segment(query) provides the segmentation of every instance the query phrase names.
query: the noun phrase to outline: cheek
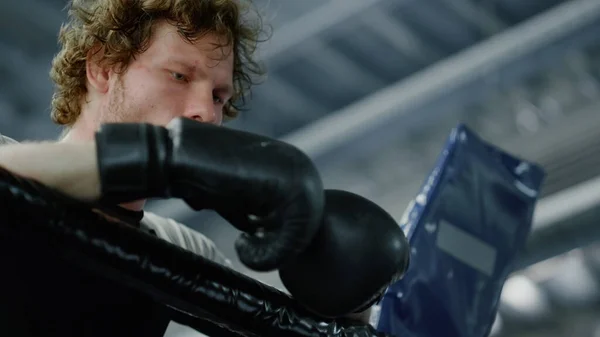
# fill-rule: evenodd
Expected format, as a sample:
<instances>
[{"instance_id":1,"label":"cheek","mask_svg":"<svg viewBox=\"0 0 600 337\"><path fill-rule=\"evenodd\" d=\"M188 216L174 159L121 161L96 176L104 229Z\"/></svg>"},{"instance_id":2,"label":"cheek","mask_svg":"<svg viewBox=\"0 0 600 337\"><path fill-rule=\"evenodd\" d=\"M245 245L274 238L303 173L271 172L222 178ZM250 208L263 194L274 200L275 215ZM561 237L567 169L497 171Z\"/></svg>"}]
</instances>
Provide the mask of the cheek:
<instances>
[{"instance_id":1,"label":"cheek","mask_svg":"<svg viewBox=\"0 0 600 337\"><path fill-rule=\"evenodd\" d=\"M131 107L138 120L157 125L166 125L174 118L181 114L178 112L183 108L182 105L184 101L180 91L174 90L164 83L148 80L143 82L139 82L135 85L129 87L127 100L129 101L127 105Z\"/></svg>"}]
</instances>

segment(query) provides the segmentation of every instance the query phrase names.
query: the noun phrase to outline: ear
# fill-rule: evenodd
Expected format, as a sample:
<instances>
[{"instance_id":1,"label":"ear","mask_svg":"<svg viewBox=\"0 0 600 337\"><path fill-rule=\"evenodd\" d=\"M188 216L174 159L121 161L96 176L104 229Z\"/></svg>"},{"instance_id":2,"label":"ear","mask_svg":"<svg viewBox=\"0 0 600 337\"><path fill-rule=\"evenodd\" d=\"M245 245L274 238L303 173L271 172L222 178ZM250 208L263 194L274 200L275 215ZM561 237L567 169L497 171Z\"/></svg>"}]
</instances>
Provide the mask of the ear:
<instances>
[{"instance_id":1,"label":"ear","mask_svg":"<svg viewBox=\"0 0 600 337\"><path fill-rule=\"evenodd\" d=\"M88 53L86 61L86 72L87 80L89 84L90 88L87 89L90 91L92 90L101 93L106 93L109 88L109 81L111 73L110 68L105 66L104 62L102 62L103 58L103 49L99 47L91 48Z\"/></svg>"}]
</instances>

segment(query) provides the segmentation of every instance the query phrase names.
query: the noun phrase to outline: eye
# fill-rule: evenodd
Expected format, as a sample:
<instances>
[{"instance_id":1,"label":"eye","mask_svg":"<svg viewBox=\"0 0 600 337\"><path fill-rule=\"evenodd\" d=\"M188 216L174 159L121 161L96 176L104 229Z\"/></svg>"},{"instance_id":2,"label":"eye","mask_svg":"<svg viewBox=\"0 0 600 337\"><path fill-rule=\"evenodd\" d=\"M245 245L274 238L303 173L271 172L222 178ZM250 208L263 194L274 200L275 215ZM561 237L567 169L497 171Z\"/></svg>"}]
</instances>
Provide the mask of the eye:
<instances>
[{"instance_id":1,"label":"eye","mask_svg":"<svg viewBox=\"0 0 600 337\"><path fill-rule=\"evenodd\" d=\"M187 77L184 75L180 73L174 72L172 72L171 75L176 81L187 81Z\"/></svg>"}]
</instances>

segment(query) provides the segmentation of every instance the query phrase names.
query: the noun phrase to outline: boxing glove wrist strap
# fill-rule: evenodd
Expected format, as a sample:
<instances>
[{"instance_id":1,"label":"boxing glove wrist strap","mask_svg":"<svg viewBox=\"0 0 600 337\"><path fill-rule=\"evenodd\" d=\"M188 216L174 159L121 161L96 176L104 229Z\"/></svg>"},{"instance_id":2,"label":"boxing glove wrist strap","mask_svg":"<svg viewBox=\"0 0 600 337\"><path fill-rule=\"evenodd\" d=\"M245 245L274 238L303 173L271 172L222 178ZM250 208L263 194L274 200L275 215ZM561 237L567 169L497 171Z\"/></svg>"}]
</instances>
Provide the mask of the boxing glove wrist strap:
<instances>
[{"instance_id":1,"label":"boxing glove wrist strap","mask_svg":"<svg viewBox=\"0 0 600 337\"><path fill-rule=\"evenodd\" d=\"M120 203L152 197L163 197L167 195L168 178L167 165L170 159L171 147L167 129L149 124L137 124L119 123L117 124L104 124L95 136L98 166L101 184L101 201L109 203Z\"/></svg>"}]
</instances>

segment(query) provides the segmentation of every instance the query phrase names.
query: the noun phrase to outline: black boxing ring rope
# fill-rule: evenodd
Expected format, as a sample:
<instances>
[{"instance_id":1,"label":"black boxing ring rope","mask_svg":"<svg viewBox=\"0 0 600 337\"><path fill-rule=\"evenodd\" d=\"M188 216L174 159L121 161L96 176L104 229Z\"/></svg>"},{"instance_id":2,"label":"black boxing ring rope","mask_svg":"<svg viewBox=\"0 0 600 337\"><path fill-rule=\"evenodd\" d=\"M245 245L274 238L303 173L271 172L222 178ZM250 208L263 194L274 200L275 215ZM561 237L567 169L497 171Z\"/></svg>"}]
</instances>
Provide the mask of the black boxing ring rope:
<instances>
[{"instance_id":1,"label":"black boxing ring rope","mask_svg":"<svg viewBox=\"0 0 600 337\"><path fill-rule=\"evenodd\" d=\"M385 335L376 331L372 326L344 320L323 319L306 310L292 298L286 294L235 271L208 260L126 224L110 221L94 212L91 205L69 198L35 182L17 177L0 167L0 240L22 241L29 250L34 244L36 254L54 254L100 278L104 277L138 291L181 314L172 319L211 336L311 337L315 336L364 337Z\"/></svg>"}]
</instances>

